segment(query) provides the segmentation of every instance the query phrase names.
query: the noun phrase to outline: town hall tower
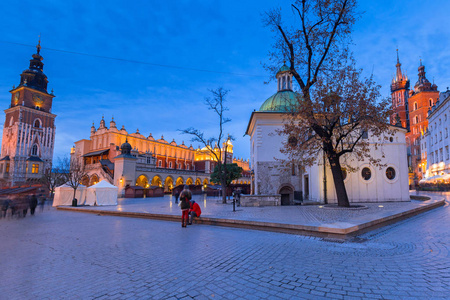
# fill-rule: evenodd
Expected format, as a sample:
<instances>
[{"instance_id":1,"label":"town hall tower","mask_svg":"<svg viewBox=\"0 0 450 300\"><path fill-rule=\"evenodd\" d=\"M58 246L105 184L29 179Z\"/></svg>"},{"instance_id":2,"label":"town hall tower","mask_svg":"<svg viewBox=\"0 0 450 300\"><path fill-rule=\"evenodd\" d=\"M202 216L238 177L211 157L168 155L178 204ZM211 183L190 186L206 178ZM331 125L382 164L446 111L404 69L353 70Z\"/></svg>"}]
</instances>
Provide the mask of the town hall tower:
<instances>
[{"instance_id":1,"label":"town hall tower","mask_svg":"<svg viewBox=\"0 0 450 300\"><path fill-rule=\"evenodd\" d=\"M47 77L43 72L43 58L40 54L41 47L39 40L36 53L32 55L29 68L22 72L19 85L11 90L11 99L10 106L5 111L5 120L2 139L0 166L0 186L13 186L36 182L42 177L44 173L51 170L55 137L55 115L51 113L52 108L53 92L48 93L47 88L48 81Z\"/></svg>"}]
</instances>

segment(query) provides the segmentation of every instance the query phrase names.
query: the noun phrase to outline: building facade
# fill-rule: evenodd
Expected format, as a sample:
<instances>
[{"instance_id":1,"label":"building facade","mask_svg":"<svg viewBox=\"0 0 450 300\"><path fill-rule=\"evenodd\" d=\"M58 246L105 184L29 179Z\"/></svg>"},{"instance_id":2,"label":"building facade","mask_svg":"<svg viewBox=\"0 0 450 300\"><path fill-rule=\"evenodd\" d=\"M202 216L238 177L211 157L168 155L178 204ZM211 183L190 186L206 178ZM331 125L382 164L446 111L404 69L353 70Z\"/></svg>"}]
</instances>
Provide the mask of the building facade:
<instances>
[{"instance_id":1,"label":"building facade","mask_svg":"<svg viewBox=\"0 0 450 300\"><path fill-rule=\"evenodd\" d=\"M192 145L188 147L184 143L178 144L173 140L169 142L162 136L158 139L154 138L151 133L146 137L140 133L138 129L133 133L128 133L123 125L119 131L113 118L110 122L108 128L103 117L98 128L92 124L90 138L77 141L71 151L71 158L78 160L88 173L82 183L87 186L93 185L101 180L106 180L119 188L119 195L123 194L124 189L128 186L140 186L146 188L154 186L164 187L165 192L170 192L173 187L183 184L210 185L210 176L217 162L206 147L202 149L194 149ZM250 184L250 172L249 161L233 157L233 146L228 139L221 148L214 146L214 151L221 156L224 163L236 163L244 169L242 178L235 181L237 183ZM125 144L126 152L122 149Z\"/></svg>"},{"instance_id":2,"label":"building facade","mask_svg":"<svg viewBox=\"0 0 450 300\"><path fill-rule=\"evenodd\" d=\"M276 75L278 83L278 92L266 100L257 111L252 112L246 132L250 137L251 166L254 173L252 180L252 189L255 195L246 200L250 203L259 201L268 205L286 205L293 204L298 200L337 203L337 197L335 191L330 167L327 163L323 163L322 154L318 153L318 158L315 164L302 172L298 165L287 162L287 156L279 151L287 141L289 137L279 133L286 121L286 114L293 110L292 104L296 102L297 95L292 89L292 76L287 66L283 66ZM380 159L381 164L386 164L383 168L374 167L368 161L352 159L351 154L344 158L349 166L357 171L352 173L346 171L344 181L350 202L409 201L408 174L405 135L407 130L401 127L392 126L391 129L396 133L386 139L376 140L369 132L367 136L369 142L378 143L378 147L370 147L371 156Z\"/></svg>"},{"instance_id":3,"label":"building facade","mask_svg":"<svg viewBox=\"0 0 450 300\"><path fill-rule=\"evenodd\" d=\"M5 186L14 186L39 181L43 174L51 171L55 137L55 119L56 115L52 114L52 103L54 96L53 89L49 94L47 90L48 81L47 77L43 72L43 58L40 54L41 47L39 42L37 46L37 53L33 54L28 68L22 72L19 85L11 90L11 99L10 106L5 111L5 120L3 132L0 165L0 185Z\"/></svg>"},{"instance_id":4,"label":"building facade","mask_svg":"<svg viewBox=\"0 0 450 300\"><path fill-rule=\"evenodd\" d=\"M448 90L442 93L441 92L439 100L428 110L428 123L429 125L421 144L422 154L422 161L426 162L426 172L425 177L428 178L432 177L437 178L442 178L439 176L449 176L450 172L450 140L449 136L450 124L450 91Z\"/></svg>"},{"instance_id":5,"label":"building facade","mask_svg":"<svg viewBox=\"0 0 450 300\"><path fill-rule=\"evenodd\" d=\"M439 92L436 85L429 82L425 75L425 68L421 62L418 71L418 80L415 85L413 90L410 91L408 100L409 104L409 109L410 129L406 136L407 142L410 149L410 167L414 175L413 179L415 184L424 177L424 173L426 169L426 160L421 160L421 139L428 127L428 118L427 120L428 110L439 100Z\"/></svg>"}]
</instances>

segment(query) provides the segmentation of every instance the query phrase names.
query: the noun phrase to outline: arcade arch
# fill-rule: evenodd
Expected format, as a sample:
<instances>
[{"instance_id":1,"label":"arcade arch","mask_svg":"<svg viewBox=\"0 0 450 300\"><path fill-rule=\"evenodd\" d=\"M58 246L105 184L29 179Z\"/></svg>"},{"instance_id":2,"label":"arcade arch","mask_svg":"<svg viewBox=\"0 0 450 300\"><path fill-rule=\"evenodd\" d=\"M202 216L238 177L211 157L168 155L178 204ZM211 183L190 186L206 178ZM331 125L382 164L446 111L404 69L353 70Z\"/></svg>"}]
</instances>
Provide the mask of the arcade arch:
<instances>
[{"instance_id":1,"label":"arcade arch","mask_svg":"<svg viewBox=\"0 0 450 300\"><path fill-rule=\"evenodd\" d=\"M197 178L195 182L195 185L201 185L202 183L201 184L201 179L199 178Z\"/></svg>"},{"instance_id":2,"label":"arcade arch","mask_svg":"<svg viewBox=\"0 0 450 300\"><path fill-rule=\"evenodd\" d=\"M184 181L182 177L181 176L177 178L175 186L183 185L184 183Z\"/></svg>"},{"instance_id":3,"label":"arcade arch","mask_svg":"<svg viewBox=\"0 0 450 300\"><path fill-rule=\"evenodd\" d=\"M147 176L143 175L141 175L137 178L136 182L136 186L140 186L144 188L148 188L149 186L149 182Z\"/></svg>"},{"instance_id":4,"label":"arcade arch","mask_svg":"<svg viewBox=\"0 0 450 300\"><path fill-rule=\"evenodd\" d=\"M165 192L171 192L173 188L173 178L170 176L168 176L165 180L164 188Z\"/></svg>"},{"instance_id":5,"label":"arcade arch","mask_svg":"<svg viewBox=\"0 0 450 300\"><path fill-rule=\"evenodd\" d=\"M162 180L160 176L157 175L153 177L151 182L151 186L152 186L162 187Z\"/></svg>"},{"instance_id":6,"label":"arcade arch","mask_svg":"<svg viewBox=\"0 0 450 300\"><path fill-rule=\"evenodd\" d=\"M91 175L89 183L89 187L90 186L97 184L99 182L99 178L97 174L92 174L94 175Z\"/></svg>"},{"instance_id":7,"label":"arcade arch","mask_svg":"<svg viewBox=\"0 0 450 300\"><path fill-rule=\"evenodd\" d=\"M192 185L193 183L193 179L189 177L186 181L187 186L188 185Z\"/></svg>"}]
</instances>

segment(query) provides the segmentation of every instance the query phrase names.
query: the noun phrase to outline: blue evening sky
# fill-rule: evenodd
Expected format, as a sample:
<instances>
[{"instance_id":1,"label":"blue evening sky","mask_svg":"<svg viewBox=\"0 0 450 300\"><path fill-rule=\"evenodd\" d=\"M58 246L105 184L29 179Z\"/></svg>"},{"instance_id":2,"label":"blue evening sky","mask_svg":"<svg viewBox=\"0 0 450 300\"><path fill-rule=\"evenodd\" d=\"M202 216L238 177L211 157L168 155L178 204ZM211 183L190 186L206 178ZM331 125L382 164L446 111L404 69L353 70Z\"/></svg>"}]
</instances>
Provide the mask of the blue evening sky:
<instances>
[{"instance_id":1,"label":"blue evening sky","mask_svg":"<svg viewBox=\"0 0 450 300\"><path fill-rule=\"evenodd\" d=\"M0 14L0 22L3 34L0 38L0 56L2 63L0 78L0 107L7 108L10 102L10 89L19 83L19 74L27 68L40 33L45 74L49 80L49 90L54 89L55 97L52 112L56 114L57 131L54 158L68 154L75 141L89 138L92 121L98 127L103 114L108 125L113 115L119 128L124 125L129 134L138 130L147 137L151 132L156 139L163 135L166 140L190 144L190 138L176 131L192 126L202 130L209 136L217 134L217 116L205 107L204 98L210 95L208 90L222 86L230 91L227 99L228 115L233 121L227 124L226 131L235 137L235 156L249 158L249 136L243 137L251 112L277 91L275 83L263 84L275 74L269 74L261 67L273 42L271 30L262 26L261 13L276 5L290 14L289 1L238 1L234 0L220 1L36 1L21 0L4 2ZM414 86L420 57L425 65L428 79L436 83L441 92L450 86L450 30L449 21L450 1L396 1L379 0L375 1L360 1L360 10L366 12L354 27L353 46L358 65L368 74L373 73L385 96L389 96L389 87L395 68L397 46L402 64ZM149 63L144 64L51 50L54 49ZM213 72L202 72L189 69L207 70ZM152 64L182 67L172 68Z\"/></svg>"}]
</instances>

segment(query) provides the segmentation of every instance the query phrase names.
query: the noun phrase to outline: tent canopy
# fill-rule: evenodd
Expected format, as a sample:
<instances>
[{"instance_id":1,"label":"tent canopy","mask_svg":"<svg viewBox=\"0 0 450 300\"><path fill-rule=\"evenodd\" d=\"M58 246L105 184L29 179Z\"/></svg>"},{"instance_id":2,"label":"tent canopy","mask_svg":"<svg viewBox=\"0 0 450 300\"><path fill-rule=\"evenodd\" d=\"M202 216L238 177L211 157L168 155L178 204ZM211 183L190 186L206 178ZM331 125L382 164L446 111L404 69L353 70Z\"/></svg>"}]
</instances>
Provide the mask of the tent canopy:
<instances>
[{"instance_id":1,"label":"tent canopy","mask_svg":"<svg viewBox=\"0 0 450 300\"><path fill-rule=\"evenodd\" d=\"M72 205L72 202L74 193L73 188L66 184L64 184L60 186L55 188L55 194L53 202L53 206L68 205ZM86 188L85 186L80 184L77 189L76 192L75 197L78 201L78 205L83 205L85 204L86 194Z\"/></svg>"},{"instance_id":2,"label":"tent canopy","mask_svg":"<svg viewBox=\"0 0 450 300\"><path fill-rule=\"evenodd\" d=\"M87 189L86 203L89 205L117 205L117 200L118 188L104 180L103 180L98 183L92 186Z\"/></svg>"}]
</instances>

